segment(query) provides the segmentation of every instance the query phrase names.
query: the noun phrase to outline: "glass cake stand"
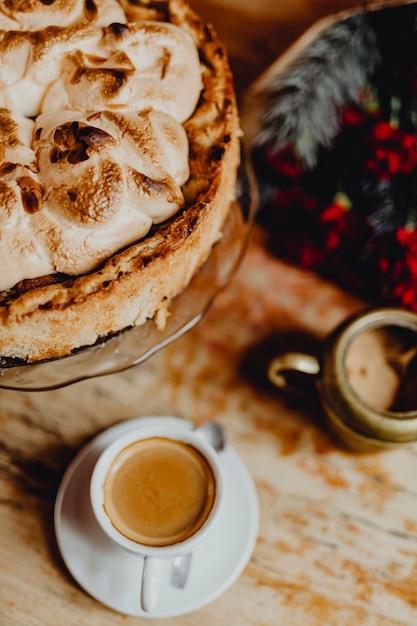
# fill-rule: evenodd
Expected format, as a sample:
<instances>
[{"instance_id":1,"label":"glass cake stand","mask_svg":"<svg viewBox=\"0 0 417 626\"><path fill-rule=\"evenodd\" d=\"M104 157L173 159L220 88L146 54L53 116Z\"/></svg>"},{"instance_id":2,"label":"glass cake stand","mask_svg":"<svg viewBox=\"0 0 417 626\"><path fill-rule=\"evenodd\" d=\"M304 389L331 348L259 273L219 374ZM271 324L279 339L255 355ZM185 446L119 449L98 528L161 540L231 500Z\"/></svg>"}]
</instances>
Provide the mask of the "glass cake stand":
<instances>
[{"instance_id":1,"label":"glass cake stand","mask_svg":"<svg viewBox=\"0 0 417 626\"><path fill-rule=\"evenodd\" d=\"M5 367L0 367L0 388L27 391L42 391L62 387L86 379L122 371L140 363L182 335L201 320L216 295L230 280L244 253L256 209L256 187L252 170L247 155L242 147L241 165L238 173L236 199L233 203L221 239L214 247L207 261L195 275L188 286L171 304L166 326L163 331L157 330L152 320L140 326L128 330L106 341L66 357L30 364Z\"/></svg>"}]
</instances>

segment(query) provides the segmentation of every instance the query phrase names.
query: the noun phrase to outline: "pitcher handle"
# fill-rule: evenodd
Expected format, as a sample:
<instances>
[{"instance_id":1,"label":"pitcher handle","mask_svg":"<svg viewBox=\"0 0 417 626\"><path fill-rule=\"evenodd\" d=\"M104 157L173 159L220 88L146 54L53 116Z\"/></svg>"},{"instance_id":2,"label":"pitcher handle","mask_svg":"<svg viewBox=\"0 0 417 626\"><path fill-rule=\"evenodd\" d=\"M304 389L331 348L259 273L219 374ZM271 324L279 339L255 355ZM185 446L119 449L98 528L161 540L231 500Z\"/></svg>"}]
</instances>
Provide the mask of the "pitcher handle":
<instances>
[{"instance_id":1,"label":"pitcher handle","mask_svg":"<svg viewBox=\"0 0 417 626\"><path fill-rule=\"evenodd\" d=\"M271 382L280 389L290 390L295 387L289 383L286 373L295 372L315 376L320 373L320 365L318 359L314 356L309 354L294 352L288 352L273 358L269 364L268 371L268 377Z\"/></svg>"}]
</instances>

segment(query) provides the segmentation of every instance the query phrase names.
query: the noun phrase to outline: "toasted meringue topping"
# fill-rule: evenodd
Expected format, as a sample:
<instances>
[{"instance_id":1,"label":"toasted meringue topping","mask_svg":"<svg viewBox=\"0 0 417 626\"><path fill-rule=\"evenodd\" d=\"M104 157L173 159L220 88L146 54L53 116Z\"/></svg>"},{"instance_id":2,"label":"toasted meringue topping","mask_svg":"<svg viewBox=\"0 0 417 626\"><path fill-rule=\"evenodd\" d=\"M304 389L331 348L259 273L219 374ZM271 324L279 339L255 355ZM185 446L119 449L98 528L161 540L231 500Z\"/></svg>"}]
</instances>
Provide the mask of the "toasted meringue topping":
<instances>
[{"instance_id":1,"label":"toasted meringue topping","mask_svg":"<svg viewBox=\"0 0 417 626\"><path fill-rule=\"evenodd\" d=\"M27 117L36 117L40 112L45 93L53 82L59 79L62 60L80 46L93 46L102 30L90 24L83 24L66 28L51 26L39 32L15 31L8 32L0 30L0 107L4 107Z\"/></svg>"},{"instance_id":2,"label":"toasted meringue topping","mask_svg":"<svg viewBox=\"0 0 417 626\"><path fill-rule=\"evenodd\" d=\"M1 132L0 143L7 134L8 141L0 165L0 191L4 203L0 231L0 263L3 269L1 287L6 290L20 280L54 272L82 274L91 270L115 252L145 236L153 223L164 221L178 211L184 203L181 187L189 177L187 137L182 126L165 113L151 110L127 114L103 112L89 116L79 112L66 112L42 115L37 118L34 130L33 152L24 142L29 140L31 121L21 118L18 123L3 110L0 116ZM38 171L32 171L36 159Z\"/></svg>"},{"instance_id":3,"label":"toasted meringue topping","mask_svg":"<svg viewBox=\"0 0 417 626\"><path fill-rule=\"evenodd\" d=\"M42 206L42 189L35 172L35 155L30 146L34 122L16 115L12 116L9 111L0 108L0 196L1 200L0 217L0 244L1 288L9 288L24 278L30 278L49 273L52 265L34 228L34 215Z\"/></svg>"},{"instance_id":4,"label":"toasted meringue topping","mask_svg":"<svg viewBox=\"0 0 417 626\"><path fill-rule=\"evenodd\" d=\"M21 280L57 272L75 275L89 272L114 253L146 236L153 223L164 222L185 204L181 188L189 176L187 136L181 124L194 112L202 89L201 69L196 45L186 33L172 24L148 21L127 24L124 12L117 0L47 0L0 0L0 186L0 261L2 268L0 289L8 289Z\"/></svg>"},{"instance_id":5,"label":"toasted meringue topping","mask_svg":"<svg viewBox=\"0 0 417 626\"><path fill-rule=\"evenodd\" d=\"M77 51L64 57L61 74L46 93L42 106L42 112L58 111L64 108L94 111L109 108L115 110L139 110L151 107L166 112L182 123L191 115L196 106L202 86L200 65L196 48L192 40L176 26L164 23L143 22L125 25L116 24L104 29L102 39L85 51Z\"/></svg>"},{"instance_id":6,"label":"toasted meringue topping","mask_svg":"<svg viewBox=\"0 0 417 626\"><path fill-rule=\"evenodd\" d=\"M114 21L125 21L125 14L117 0L7 0L0 0L0 29L37 31L52 25L69 26L77 22L84 21L94 22L100 25L106 25Z\"/></svg>"},{"instance_id":7,"label":"toasted meringue topping","mask_svg":"<svg viewBox=\"0 0 417 626\"><path fill-rule=\"evenodd\" d=\"M202 86L201 69L196 46L189 36L179 28L169 23L144 22L131 24L114 23L104 28L85 23L65 28L50 26L38 32L18 31L0 31L0 106L8 108L28 117L34 117L41 113L65 109L94 111L106 108L117 110L138 110L150 107L166 112L182 123L192 114L198 101Z\"/></svg>"}]
</instances>

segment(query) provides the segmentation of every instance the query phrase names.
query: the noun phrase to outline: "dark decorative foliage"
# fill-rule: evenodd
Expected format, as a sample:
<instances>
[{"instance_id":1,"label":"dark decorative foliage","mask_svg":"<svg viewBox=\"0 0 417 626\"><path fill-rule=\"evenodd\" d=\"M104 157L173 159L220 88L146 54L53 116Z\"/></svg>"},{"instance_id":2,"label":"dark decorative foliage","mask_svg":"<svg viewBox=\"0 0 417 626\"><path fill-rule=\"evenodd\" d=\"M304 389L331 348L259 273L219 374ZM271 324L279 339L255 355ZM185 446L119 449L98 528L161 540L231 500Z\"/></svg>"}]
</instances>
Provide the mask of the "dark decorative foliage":
<instances>
[{"instance_id":1,"label":"dark decorative foliage","mask_svg":"<svg viewBox=\"0 0 417 626\"><path fill-rule=\"evenodd\" d=\"M265 93L264 130L259 136L254 152L255 166L261 189L261 218L273 234L276 252L285 259L315 271L373 302L407 307L417 312L417 4L412 4L358 15L334 26L307 49L285 73L273 80Z\"/></svg>"}]
</instances>

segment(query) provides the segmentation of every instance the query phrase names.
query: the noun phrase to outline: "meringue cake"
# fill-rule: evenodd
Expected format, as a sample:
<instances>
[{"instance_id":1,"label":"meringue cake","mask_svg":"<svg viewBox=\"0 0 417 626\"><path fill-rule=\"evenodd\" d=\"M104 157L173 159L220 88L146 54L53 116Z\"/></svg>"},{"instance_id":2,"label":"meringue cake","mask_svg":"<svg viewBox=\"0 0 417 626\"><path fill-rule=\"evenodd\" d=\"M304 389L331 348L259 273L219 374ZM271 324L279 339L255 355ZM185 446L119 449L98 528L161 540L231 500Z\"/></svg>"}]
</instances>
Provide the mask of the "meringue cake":
<instances>
[{"instance_id":1,"label":"meringue cake","mask_svg":"<svg viewBox=\"0 0 417 626\"><path fill-rule=\"evenodd\" d=\"M234 196L239 154L239 122L232 77L225 49L214 31L182 0L143 4L112 0L80 2L22 3L16 0L0 6L0 201L3 209L0 219L0 364L4 367L64 357L152 319L158 328L164 329L171 301L187 286L219 240Z\"/></svg>"}]
</instances>

